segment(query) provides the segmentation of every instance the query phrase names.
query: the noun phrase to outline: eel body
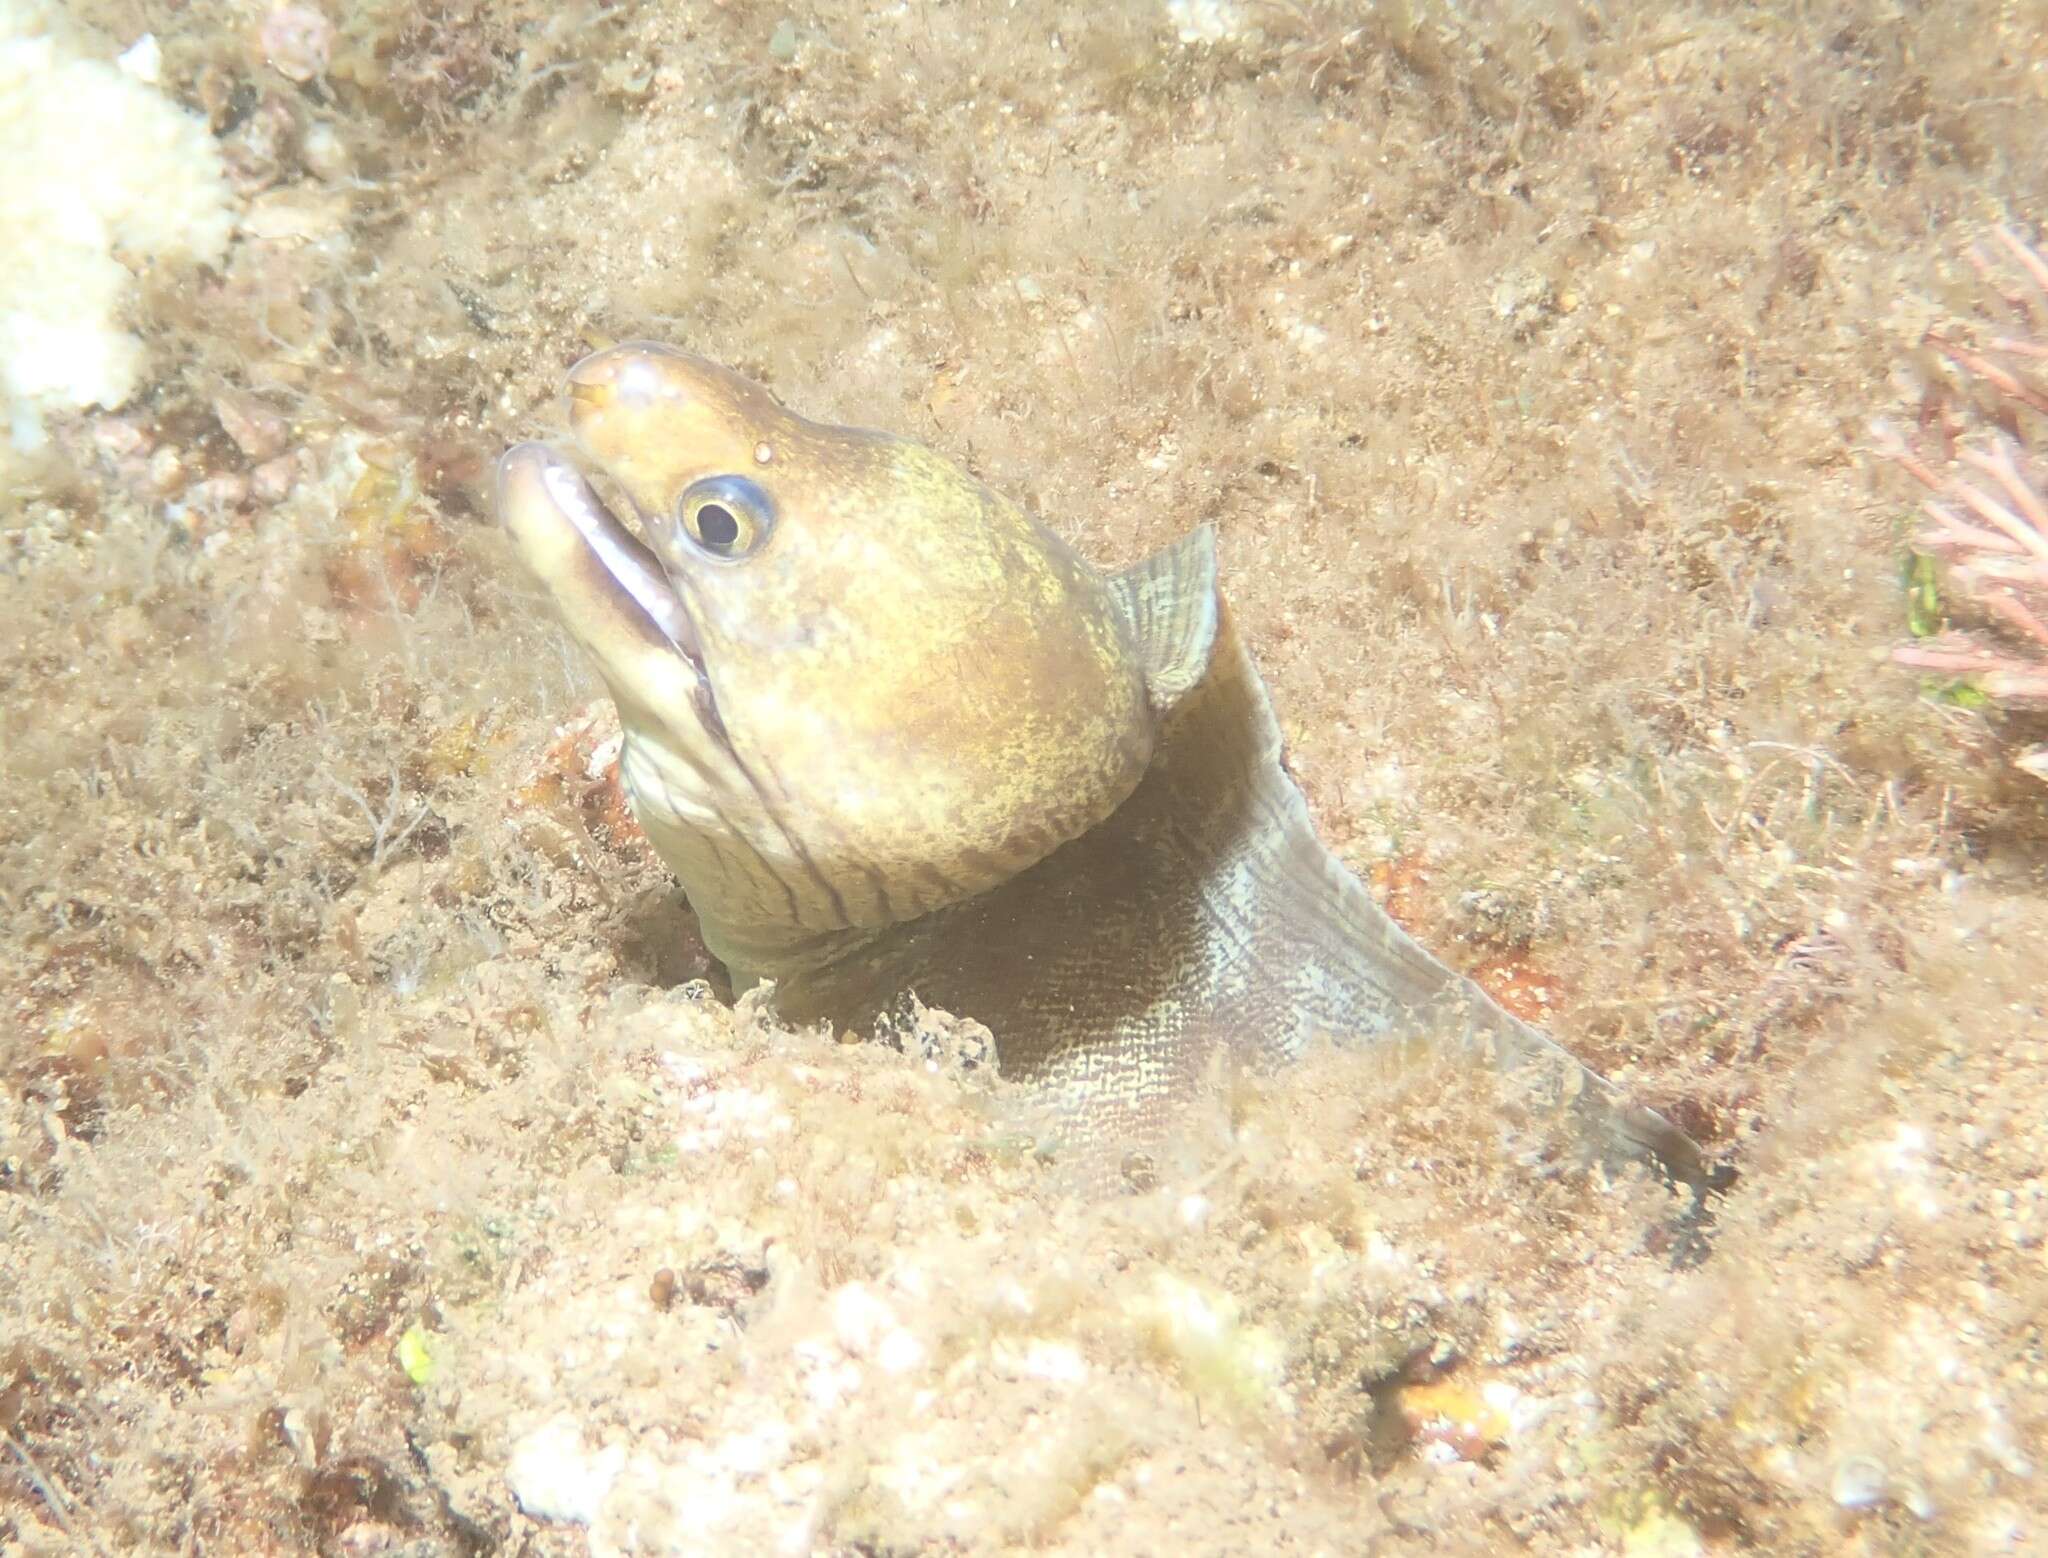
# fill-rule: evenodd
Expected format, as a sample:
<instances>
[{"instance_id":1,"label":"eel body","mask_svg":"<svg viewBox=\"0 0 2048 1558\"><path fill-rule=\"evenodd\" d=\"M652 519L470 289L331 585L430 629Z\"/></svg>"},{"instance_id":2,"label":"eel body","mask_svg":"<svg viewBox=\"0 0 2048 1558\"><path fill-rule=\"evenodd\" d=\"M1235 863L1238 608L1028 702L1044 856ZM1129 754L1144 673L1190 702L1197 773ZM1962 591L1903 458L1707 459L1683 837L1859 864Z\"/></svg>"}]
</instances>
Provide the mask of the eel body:
<instances>
[{"instance_id":1,"label":"eel body","mask_svg":"<svg viewBox=\"0 0 2048 1558\"><path fill-rule=\"evenodd\" d=\"M1102 1183L1158 1147L1220 1059L1264 1068L1291 1060L1318 1042L1449 1044L1495 1073L1496 1118L1511 1139L1559 1141L1609 1161L1644 1160L1697 1191L1710 1177L1697 1146L1435 958L1396 925L1315 833L1262 684L1218 593L1212 536L1206 528L1122 574L1099 572L1034 519L928 448L882 434L809 423L730 370L669 348L633 342L585 358L568 376L576 441L637 512L641 536L622 525L572 463L538 443L517 445L500 461L500 519L613 692L625 733L621 777L648 837L675 873L737 989L767 979L784 1018L867 1031L917 998L988 1026L1005 1076L1024 1083L1049 1147L1085 1179Z\"/></svg>"}]
</instances>

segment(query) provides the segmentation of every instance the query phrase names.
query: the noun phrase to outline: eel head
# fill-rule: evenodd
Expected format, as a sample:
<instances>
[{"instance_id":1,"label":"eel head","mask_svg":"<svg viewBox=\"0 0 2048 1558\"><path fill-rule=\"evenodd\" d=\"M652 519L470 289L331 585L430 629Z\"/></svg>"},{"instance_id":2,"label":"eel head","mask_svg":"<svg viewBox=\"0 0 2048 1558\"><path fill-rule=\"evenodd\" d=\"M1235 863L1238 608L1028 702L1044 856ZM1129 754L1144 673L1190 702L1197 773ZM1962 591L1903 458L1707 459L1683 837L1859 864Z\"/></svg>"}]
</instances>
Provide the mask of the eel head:
<instances>
[{"instance_id":1,"label":"eel head","mask_svg":"<svg viewBox=\"0 0 2048 1558\"><path fill-rule=\"evenodd\" d=\"M497 507L519 551L611 688L627 735L622 777L642 824L691 897L713 950L740 974L774 975L800 966L830 939L915 918L1004 882L1110 815L1135 788L1150 762L1175 678L1149 649L1112 583L1034 519L939 454L891 435L814 423L785 410L767 390L714 363L661 345L628 342L587 357L569 372L570 423L581 452L638 517L638 536L617 518L576 465L537 442L514 446L499 463Z\"/></svg>"}]
</instances>

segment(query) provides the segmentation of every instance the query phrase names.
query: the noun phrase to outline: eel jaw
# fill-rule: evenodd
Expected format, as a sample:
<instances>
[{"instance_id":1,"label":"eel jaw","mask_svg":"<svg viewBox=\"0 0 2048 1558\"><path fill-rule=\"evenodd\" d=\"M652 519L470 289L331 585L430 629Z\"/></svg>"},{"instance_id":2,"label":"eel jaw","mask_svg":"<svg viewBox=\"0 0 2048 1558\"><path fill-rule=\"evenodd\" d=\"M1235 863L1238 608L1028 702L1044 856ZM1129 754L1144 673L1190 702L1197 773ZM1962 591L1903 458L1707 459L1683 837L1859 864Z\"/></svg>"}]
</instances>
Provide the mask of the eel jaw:
<instances>
[{"instance_id":1,"label":"eel jaw","mask_svg":"<svg viewBox=\"0 0 2048 1558\"><path fill-rule=\"evenodd\" d=\"M540 443L515 444L498 461L495 509L525 563L551 594L563 622L598 662L617 699L645 708L666 724L674 724L679 696L685 697L698 722L723 745L730 746L705 667L701 638L685 604L653 552L618 520L575 466Z\"/></svg>"}]
</instances>

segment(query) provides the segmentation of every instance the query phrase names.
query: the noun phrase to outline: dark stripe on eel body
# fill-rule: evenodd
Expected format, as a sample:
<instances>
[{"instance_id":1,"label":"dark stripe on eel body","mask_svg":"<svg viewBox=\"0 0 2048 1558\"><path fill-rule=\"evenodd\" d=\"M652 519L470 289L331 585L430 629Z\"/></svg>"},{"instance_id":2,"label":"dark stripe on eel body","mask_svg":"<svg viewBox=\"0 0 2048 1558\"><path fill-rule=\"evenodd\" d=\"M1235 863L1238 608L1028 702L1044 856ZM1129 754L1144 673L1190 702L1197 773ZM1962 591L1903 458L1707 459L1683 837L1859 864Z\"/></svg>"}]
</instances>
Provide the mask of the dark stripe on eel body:
<instances>
[{"instance_id":1,"label":"dark stripe on eel body","mask_svg":"<svg viewBox=\"0 0 2048 1558\"><path fill-rule=\"evenodd\" d=\"M987 886L1005 880L1022 868L1000 861L980 849L964 848L959 853L960 861L985 884L981 890L987 890Z\"/></svg>"},{"instance_id":2,"label":"dark stripe on eel body","mask_svg":"<svg viewBox=\"0 0 2048 1558\"><path fill-rule=\"evenodd\" d=\"M780 809L769 797L767 790L751 767L734 752L734 763L754 791L764 813L775 826L794 855L800 862L809 876L826 895L837 918L836 928L847 928L853 924L842 895L837 888L823 873L796 831L789 826ZM775 782L776 789L787 799L788 791L773 767L763 762L768 774ZM809 929L799 913L794 922L800 928Z\"/></svg>"},{"instance_id":3,"label":"dark stripe on eel body","mask_svg":"<svg viewBox=\"0 0 2048 1558\"><path fill-rule=\"evenodd\" d=\"M937 888L937 896L920 903L920 913L929 912L934 908L952 903L962 896L961 885L949 878L935 866L923 863L918 869L920 877Z\"/></svg>"},{"instance_id":4,"label":"dark stripe on eel body","mask_svg":"<svg viewBox=\"0 0 2048 1558\"><path fill-rule=\"evenodd\" d=\"M759 864L762 872L780 888L785 898L790 921L793 925L802 926L801 908L792 886L775 867L771 860L754 845L745 833L736 827L717 804L713 801L711 808L728 837L743 847Z\"/></svg>"},{"instance_id":5,"label":"dark stripe on eel body","mask_svg":"<svg viewBox=\"0 0 2048 1558\"><path fill-rule=\"evenodd\" d=\"M736 826L715 800L719 789L703 768L684 751L681 758L696 769L701 783L701 802L710 809L720 825L721 834L708 835L708 841L714 853L732 870L726 844L737 845L759 863L762 872L783 891L792 923L801 924L800 908L793 889L772 864L751 842L746 832ZM653 770L671 818L679 819L685 815L685 807L657 764Z\"/></svg>"},{"instance_id":6,"label":"dark stripe on eel body","mask_svg":"<svg viewBox=\"0 0 2048 1558\"><path fill-rule=\"evenodd\" d=\"M856 861L857 867L872 889L884 921L893 922L899 918L890 897L884 877L878 869L864 861Z\"/></svg>"},{"instance_id":7,"label":"dark stripe on eel body","mask_svg":"<svg viewBox=\"0 0 2048 1558\"><path fill-rule=\"evenodd\" d=\"M830 901L837 920L837 928L849 927L853 924L842 895L838 889L820 870L808 849L777 813L771 810L769 814L812 880L824 891Z\"/></svg>"},{"instance_id":8,"label":"dark stripe on eel body","mask_svg":"<svg viewBox=\"0 0 2048 1558\"><path fill-rule=\"evenodd\" d=\"M700 724L712 735L760 801L763 810L810 873L826 891L839 914L842 925L848 923L838 894L820 875L800 842L796 839L737 750L722 716L706 665L695 656L686 656L697 673L693 699ZM706 779L705 798L728 838L742 847L758 861L762 870L783 892L791 925L806 930L802 908L792 885L711 797L718 791L700 765L695 765ZM675 815L682 813L664 779L663 787Z\"/></svg>"}]
</instances>

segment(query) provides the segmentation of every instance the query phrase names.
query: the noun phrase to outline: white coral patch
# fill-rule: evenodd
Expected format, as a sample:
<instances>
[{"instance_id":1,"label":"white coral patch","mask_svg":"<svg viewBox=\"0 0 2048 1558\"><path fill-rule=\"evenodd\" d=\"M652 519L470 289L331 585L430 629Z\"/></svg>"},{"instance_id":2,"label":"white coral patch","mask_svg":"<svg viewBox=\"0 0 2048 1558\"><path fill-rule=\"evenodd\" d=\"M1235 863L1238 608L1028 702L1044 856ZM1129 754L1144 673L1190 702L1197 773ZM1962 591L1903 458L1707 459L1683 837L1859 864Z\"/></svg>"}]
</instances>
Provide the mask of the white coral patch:
<instances>
[{"instance_id":1,"label":"white coral patch","mask_svg":"<svg viewBox=\"0 0 2048 1558\"><path fill-rule=\"evenodd\" d=\"M572 1417L563 1412L521 1438L514 1447L507 1472L508 1483L521 1508L534 1518L588 1525L597 1518L626 1458L626 1449L617 1445L594 1451L587 1446L580 1427Z\"/></svg>"},{"instance_id":2,"label":"white coral patch","mask_svg":"<svg viewBox=\"0 0 2048 1558\"><path fill-rule=\"evenodd\" d=\"M49 31L44 8L16 0L0 0L0 232L7 235L8 254L0 265L0 388L17 448L40 442L42 413L52 409L119 406L134 392L143 364L142 344L118 323L134 289L133 265L216 261L226 249L233 222L219 152L203 124L145 81L109 62L80 57Z\"/></svg>"}]
</instances>

